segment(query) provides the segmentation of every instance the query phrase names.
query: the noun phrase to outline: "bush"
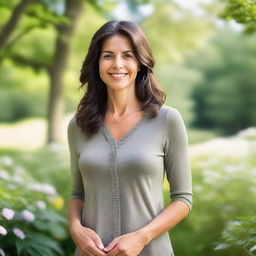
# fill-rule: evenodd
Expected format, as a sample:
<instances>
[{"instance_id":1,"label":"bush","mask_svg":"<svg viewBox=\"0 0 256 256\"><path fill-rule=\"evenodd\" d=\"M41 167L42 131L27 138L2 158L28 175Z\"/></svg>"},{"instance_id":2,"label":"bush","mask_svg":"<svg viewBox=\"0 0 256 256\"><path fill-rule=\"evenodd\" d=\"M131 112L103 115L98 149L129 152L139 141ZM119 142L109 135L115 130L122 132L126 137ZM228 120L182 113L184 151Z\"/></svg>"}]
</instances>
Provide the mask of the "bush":
<instances>
[{"instance_id":1,"label":"bush","mask_svg":"<svg viewBox=\"0 0 256 256\"><path fill-rule=\"evenodd\" d=\"M256 158L254 153L245 157L241 157L237 159L231 158L204 157L199 159L193 159L192 164L193 188L193 206L191 214L169 232L173 243L174 250L177 255L188 256L194 255L199 256L225 256L230 255L218 251L214 250L217 241L219 241L222 234L229 222L242 216L246 216L255 214L256 174ZM246 254L239 254L239 250L230 254L234 256L248 255ZM250 225L250 230L255 230L255 224L251 221L248 226ZM239 243L238 236L235 241ZM225 243L225 238L222 243ZM251 239L253 238L251 233Z\"/></svg>"},{"instance_id":2,"label":"bush","mask_svg":"<svg viewBox=\"0 0 256 256\"><path fill-rule=\"evenodd\" d=\"M225 229L222 234L222 241L218 243L214 249L222 252L218 255L242 255L247 256L245 255L251 256L256 255L256 217L254 214L253 216L240 217L236 221L232 221L228 222Z\"/></svg>"},{"instance_id":3,"label":"bush","mask_svg":"<svg viewBox=\"0 0 256 256\"><path fill-rule=\"evenodd\" d=\"M58 194L54 186L46 183L39 183L31 177L24 167L16 165L11 157L5 156L0 159L0 218L1 224L0 228L1 250L8 256L21 255L33 255L49 256L66 255L61 247L61 242L68 238L67 229L67 220L59 213L59 209L63 206L63 199Z\"/></svg>"}]
</instances>

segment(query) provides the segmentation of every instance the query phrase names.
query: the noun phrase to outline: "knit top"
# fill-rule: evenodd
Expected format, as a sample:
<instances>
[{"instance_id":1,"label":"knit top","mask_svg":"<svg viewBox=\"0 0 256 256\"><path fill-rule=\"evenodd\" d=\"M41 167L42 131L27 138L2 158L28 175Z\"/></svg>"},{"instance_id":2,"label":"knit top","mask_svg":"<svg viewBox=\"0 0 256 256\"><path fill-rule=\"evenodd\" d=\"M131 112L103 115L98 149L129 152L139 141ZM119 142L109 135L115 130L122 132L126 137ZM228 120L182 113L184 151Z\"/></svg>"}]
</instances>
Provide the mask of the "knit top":
<instances>
[{"instance_id":1,"label":"knit top","mask_svg":"<svg viewBox=\"0 0 256 256\"><path fill-rule=\"evenodd\" d=\"M179 200L187 204L190 211L192 207L192 182L188 148L188 137L182 116L178 110L163 104L155 118L150 118L145 110L141 118L120 140L116 140L106 126L102 123L98 132L89 138L83 134L80 127L76 124L75 115L70 121L68 127L68 138L70 157L70 164L72 176L72 184L71 199L78 199L83 200L83 207L81 219L81 224L94 230L100 237L105 247L118 236L135 231L146 225L164 210L163 191L163 183L165 174L170 186L170 197L172 201ZM171 241L167 232L152 240L142 251L138 256L174 256ZM79 255L77 248L74 255Z\"/></svg>"}]
</instances>

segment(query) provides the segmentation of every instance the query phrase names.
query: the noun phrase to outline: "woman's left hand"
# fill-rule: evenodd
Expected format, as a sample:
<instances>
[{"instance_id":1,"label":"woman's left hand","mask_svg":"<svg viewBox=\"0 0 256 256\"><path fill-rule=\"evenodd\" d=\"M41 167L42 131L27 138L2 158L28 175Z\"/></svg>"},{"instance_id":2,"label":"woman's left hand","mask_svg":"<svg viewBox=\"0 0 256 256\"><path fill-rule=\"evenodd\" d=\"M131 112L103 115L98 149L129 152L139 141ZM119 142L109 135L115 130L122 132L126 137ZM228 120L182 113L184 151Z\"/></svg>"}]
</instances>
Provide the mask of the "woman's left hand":
<instances>
[{"instance_id":1,"label":"woman's left hand","mask_svg":"<svg viewBox=\"0 0 256 256\"><path fill-rule=\"evenodd\" d=\"M146 236L144 232L143 232L139 230L134 232L123 235L116 238L103 249L107 254L109 256L135 256L139 255L139 254L148 242L147 236Z\"/></svg>"}]
</instances>

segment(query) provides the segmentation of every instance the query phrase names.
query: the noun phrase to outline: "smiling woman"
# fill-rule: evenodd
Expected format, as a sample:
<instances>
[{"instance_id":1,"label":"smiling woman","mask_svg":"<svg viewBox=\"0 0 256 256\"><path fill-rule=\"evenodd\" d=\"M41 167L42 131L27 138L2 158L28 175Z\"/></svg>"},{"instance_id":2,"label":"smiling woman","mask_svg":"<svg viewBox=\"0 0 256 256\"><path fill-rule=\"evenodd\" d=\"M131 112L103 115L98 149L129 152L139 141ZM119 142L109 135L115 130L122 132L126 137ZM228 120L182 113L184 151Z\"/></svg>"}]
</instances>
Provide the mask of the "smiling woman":
<instances>
[{"instance_id":1,"label":"smiling woman","mask_svg":"<svg viewBox=\"0 0 256 256\"><path fill-rule=\"evenodd\" d=\"M174 256L170 239L167 231L176 225L190 212L192 204L192 187L190 167L188 152L188 139L183 120L178 110L164 105L165 95L153 74L154 60L148 43L143 32L136 24L126 21L110 21L103 25L93 36L88 53L82 66L80 80L83 87L87 87L86 92L79 104L76 113L69 123L68 130L68 138L70 153L70 163L72 175L72 189L68 212L70 233L77 247L74 255L85 256ZM170 185L170 196L173 202L165 208L163 201L163 184L165 174Z\"/></svg>"}]
</instances>

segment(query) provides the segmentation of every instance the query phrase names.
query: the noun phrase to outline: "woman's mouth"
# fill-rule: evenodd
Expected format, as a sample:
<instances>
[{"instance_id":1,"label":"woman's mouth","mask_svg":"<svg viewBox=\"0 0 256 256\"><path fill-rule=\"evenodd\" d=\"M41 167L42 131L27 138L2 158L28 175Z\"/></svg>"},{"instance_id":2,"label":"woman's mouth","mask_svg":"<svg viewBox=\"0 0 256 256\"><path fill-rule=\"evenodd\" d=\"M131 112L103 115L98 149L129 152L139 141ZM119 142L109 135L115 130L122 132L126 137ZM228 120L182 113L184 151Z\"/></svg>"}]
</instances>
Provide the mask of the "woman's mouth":
<instances>
[{"instance_id":1,"label":"woman's mouth","mask_svg":"<svg viewBox=\"0 0 256 256\"><path fill-rule=\"evenodd\" d=\"M126 76L128 73L109 73L113 78L120 79Z\"/></svg>"}]
</instances>

